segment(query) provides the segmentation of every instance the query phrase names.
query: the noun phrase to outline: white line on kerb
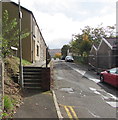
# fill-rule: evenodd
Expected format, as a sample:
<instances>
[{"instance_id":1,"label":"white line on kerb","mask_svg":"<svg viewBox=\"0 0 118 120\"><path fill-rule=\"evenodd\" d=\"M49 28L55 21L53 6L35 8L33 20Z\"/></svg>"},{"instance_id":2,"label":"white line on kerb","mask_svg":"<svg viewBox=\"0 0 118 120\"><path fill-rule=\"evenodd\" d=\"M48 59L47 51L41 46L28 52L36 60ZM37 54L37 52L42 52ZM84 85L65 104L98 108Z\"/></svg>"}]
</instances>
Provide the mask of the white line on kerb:
<instances>
[{"instance_id":1,"label":"white line on kerb","mask_svg":"<svg viewBox=\"0 0 118 120\"><path fill-rule=\"evenodd\" d=\"M59 119L63 119L59 106L57 102L57 100L54 90L51 90L53 95L54 103L56 108L57 114Z\"/></svg>"}]
</instances>

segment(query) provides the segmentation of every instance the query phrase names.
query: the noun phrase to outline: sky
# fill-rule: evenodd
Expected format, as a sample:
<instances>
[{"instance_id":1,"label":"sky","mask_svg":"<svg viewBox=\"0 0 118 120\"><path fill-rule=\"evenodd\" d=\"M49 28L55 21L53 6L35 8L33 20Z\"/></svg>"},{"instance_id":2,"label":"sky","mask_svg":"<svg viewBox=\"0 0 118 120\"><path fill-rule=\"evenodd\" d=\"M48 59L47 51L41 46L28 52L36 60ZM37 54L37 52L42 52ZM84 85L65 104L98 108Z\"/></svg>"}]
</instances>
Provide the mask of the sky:
<instances>
[{"instance_id":1,"label":"sky","mask_svg":"<svg viewBox=\"0 0 118 120\"><path fill-rule=\"evenodd\" d=\"M28 9L33 12L34 15L41 31L45 41L47 45L50 49L56 49L64 47L62 46L69 43L72 39L72 35L80 33L82 31L79 29L83 29L86 26L96 27L102 23L104 25L102 26L107 26L116 24L116 1L118 0L20 0L22 6ZM18 3L18 0L11 0L14 2Z\"/></svg>"}]
</instances>

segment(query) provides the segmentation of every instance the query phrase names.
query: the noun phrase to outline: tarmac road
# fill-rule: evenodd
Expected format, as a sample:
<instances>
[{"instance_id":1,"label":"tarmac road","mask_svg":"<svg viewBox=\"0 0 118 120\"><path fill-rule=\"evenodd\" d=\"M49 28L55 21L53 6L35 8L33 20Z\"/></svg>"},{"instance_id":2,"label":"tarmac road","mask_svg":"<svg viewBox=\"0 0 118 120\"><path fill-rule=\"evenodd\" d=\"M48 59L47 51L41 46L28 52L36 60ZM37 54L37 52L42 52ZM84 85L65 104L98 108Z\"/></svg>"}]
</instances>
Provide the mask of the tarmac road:
<instances>
[{"instance_id":1,"label":"tarmac road","mask_svg":"<svg viewBox=\"0 0 118 120\"><path fill-rule=\"evenodd\" d=\"M106 84L101 84L98 78L98 76L91 72L88 72L87 69L80 66L75 65L74 63L70 63L63 61L54 61L54 87L55 85L54 89L60 109L61 113L64 118L74 118L78 120L78 119L83 118L106 118L106 120L109 118L113 118L110 120L113 120L117 118L117 111L118 103L118 99L116 95L116 89Z\"/></svg>"}]
</instances>

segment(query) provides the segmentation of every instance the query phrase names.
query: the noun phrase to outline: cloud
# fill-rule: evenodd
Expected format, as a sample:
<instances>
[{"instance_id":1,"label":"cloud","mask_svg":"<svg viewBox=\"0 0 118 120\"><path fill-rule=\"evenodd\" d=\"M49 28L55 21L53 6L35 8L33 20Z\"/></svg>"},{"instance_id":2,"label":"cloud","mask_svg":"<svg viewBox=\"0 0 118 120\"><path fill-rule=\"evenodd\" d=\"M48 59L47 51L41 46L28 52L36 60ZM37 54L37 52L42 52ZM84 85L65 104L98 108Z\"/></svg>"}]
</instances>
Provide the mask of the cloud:
<instances>
[{"instance_id":1,"label":"cloud","mask_svg":"<svg viewBox=\"0 0 118 120\"><path fill-rule=\"evenodd\" d=\"M28 1L21 0L21 5L22 5L32 11L40 28L45 40L47 44L51 48L61 48L64 44L68 44L72 38L72 34L76 34L80 32L80 28L83 28L88 25L94 27L100 25L102 22L104 26L110 25L114 25L116 22L116 15L115 4L116 0L31 0L27 2ZM17 2L17 0L12 0L15 1Z\"/></svg>"}]
</instances>

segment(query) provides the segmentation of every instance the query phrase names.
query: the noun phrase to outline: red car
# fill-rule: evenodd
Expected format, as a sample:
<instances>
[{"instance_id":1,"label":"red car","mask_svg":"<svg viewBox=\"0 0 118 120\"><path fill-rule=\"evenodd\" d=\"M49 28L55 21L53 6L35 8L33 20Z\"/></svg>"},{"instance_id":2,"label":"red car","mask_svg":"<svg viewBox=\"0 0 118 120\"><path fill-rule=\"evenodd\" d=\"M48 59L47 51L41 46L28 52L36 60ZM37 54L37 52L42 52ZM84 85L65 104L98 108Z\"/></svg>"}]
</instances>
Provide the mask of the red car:
<instances>
[{"instance_id":1,"label":"red car","mask_svg":"<svg viewBox=\"0 0 118 120\"><path fill-rule=\"evenodd\" d=\"M100 81L102 82L106 82L116 87L118 87L118 68L113 68L108 70L107 70L100 73Z\"/></svg>"}]
</instances>

